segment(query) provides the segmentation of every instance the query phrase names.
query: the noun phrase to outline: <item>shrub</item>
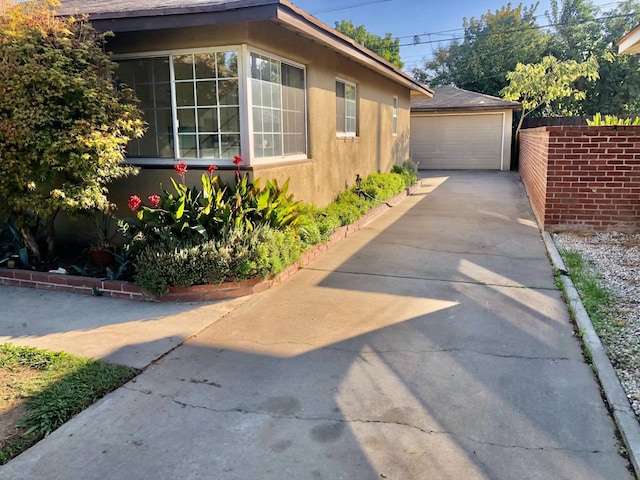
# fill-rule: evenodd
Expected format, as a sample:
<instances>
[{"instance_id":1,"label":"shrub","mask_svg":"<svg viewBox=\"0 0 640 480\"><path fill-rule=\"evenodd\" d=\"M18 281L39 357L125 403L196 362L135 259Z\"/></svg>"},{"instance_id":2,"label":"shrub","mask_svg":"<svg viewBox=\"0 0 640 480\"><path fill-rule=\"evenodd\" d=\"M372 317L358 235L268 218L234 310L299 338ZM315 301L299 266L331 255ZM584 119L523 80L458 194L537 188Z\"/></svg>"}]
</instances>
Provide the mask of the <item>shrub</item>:
<instances>
[{"instance_id":1,"label":"shrub","mask_svg":"<svg viewBox=\"0 0 640 480\"><path fill-rule=\"evenodd\" d=\"M405 181L405 185L407 188L414 184L417 181L418 177L417 165L410 159L408 159L400 165L394 165L391 170L392 173L396 173L401 175Z\"/></svg>"},{"instance_id":2,"label":"shrub","mask_svg":"<svg viewBox=\"0 0 640 480\"><path fill-rule=\"evenodd\" d=\"M29 253L39 261L43 256L38 240L39 231L45 230L47 241L47 255L52 258L55 252L55 218L61 209L72 215L97 209L103 210L109 206L106 186L114 180L135 173L137 169L123 164L125 148L130 139L142 135L143 123L131 90L118 87L113 80L116 66L105 49L106 34L96 32L86 18L58 17L53 10L54 1L34 0L15 4L0 14L0 142L1 159L0 164L0 220L14 222Z\"/></svg>"},{"instance_id":3,"label":"shrub","mask_svg":"<svg viewBox=\"0 0 640 480\"><path fill-rule=\"evenodd\" d=\"M190 241L175 240L171 242L148 245L135 257L136 283L152 294L159 295L165 294L170 286L182 287L205 284L217 284L227 281L240 281L245 279L259 277L263 278L279 273L298 259L302 250L302 244L292 228L277 230L268 225L262 225L252 230L240 227L229 230L223 238L205 241L195 244Z\"/></svg>"}]
</instances>

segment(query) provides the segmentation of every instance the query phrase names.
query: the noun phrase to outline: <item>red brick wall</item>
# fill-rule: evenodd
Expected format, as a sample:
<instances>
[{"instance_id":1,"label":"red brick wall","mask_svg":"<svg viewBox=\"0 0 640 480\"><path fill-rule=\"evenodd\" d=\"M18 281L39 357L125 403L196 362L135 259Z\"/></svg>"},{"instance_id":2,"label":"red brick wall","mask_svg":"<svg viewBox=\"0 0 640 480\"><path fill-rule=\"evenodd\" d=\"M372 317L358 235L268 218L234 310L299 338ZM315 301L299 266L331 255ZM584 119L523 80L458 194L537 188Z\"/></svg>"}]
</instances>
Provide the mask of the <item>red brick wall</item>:
<instances>
[{"instance_id":1,"label":"red brick wall","mask_svg":"<svg viewBox=\"0 0 640 480\"><path fill-rule=\"evenodd\" d=\"M520 134L520 172L537 219L543 229L551 231L604 231L608 230L629 231L640 231L640 127L607 127L566 126L562 127L544 127L522 130Z\"/></svg>"}]
</instances>

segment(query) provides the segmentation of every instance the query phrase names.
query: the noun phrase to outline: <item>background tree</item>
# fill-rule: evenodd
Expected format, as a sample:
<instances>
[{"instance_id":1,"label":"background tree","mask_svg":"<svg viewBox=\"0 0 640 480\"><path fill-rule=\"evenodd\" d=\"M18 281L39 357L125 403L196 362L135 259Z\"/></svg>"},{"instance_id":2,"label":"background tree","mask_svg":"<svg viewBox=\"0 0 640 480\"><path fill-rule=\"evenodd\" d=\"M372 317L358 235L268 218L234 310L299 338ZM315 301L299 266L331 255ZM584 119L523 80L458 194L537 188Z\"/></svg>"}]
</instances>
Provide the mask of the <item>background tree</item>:
<instances>
[{"instance_id":1,"label":"background tree","mask_svg":"<svg viewBox=\"0 0 640 480\"><path fill-rule=\"evenodd\" d=\"M463 20L464 36L462 40L437 49L432 60L412 72L416 79L434 86L448 84L496 96L507 85L506 74L514 70L517 63L530 64L540 63L545 55L552 55L561 61L572 60L581 63L592 57L596 58L600 71L599 79L580 78L571 86L585 95L564 97L550 102L545 108L533 111L530 115L590 115L600 112L604 114L627 114L640 113L640 55L618 55L616 44L623 36L640 22L640 0L623 0L604 13L589 0L551 0L550 10L545 12L549 30L545 33L536 23L535 13L537 4L527 9L520 6L514 9L509 4L494 13L489 12L479 19Z\"/></svg>"},{"instance_id":2,"label":"background tree","mask_svg":"<svg viewBox=\"0 0 640 480\"><path fill-rule=\"evenodd\" d=\"M55 247L55 219L58 212L64 210L72 214L93 209L104 209L110 205L106 197L108 182L135 172L134 168L122 165L125 146L132 137L141 135L143 124L130 90L117 88L113 80L115 65L104 51L105 36L96 32L85 19L55 17L51 0L19 3L0 16L0 157L0 221L14 221L31 253L40 260L41 253L36 236L38 226L45 226L48 250L51 255Z\"/></svg>"},{"instance_id":3,"label":"background tree","mask_svg":"<svg viewBox=\"0 0 640 480\"><path fill-rule=\"evenodd\" d=\"M453 84L459 87L496 96L507 84L506 73L514 69L518 63L530 63L538 61L547 48L550 38L537 27L535 21L536 4L526 8L521 4L513 9L510 3L495 12L489 11L480 18L463 19L464 34L462 40L437 49L433 60L426 62L423 68L414 69L412 73L414 77L433 86Z\"/></svg>"},{"instance_id":4,"label":"background tree","mask_svg":"<svg viewBox=\"0 0 640 480\"><path fill-rule=\"evenodd\" d=\"M405 66L400 57L400 40L393 37L391 33L387 33L384 37L368 32L364 25L356 26L349 20L343 20L340 22L335 22L335 29L348 36L401 69Z\"/></svg>"},{"instance_id":5,"label":"background tree","mask_svg":"<svg viewBox=\"0 0 640 480\"><path fill-rule=\"evenodd\" d=\"M594 53L600 66L600 79L596 82L592 82L586 89L583 111L587 114L591 115L599 112L605 114L640 114L640 55L618 55L617 43L622 37L640 23L640 0L628 0L620 3L614 8L605 14L600 21L601 33L600 40Z\"/></svg>"},{"instance_id":6,"label":"background tree","mask_svg":"<svg viewBox=\"0 0 640 480\"><path fill-rule=\"evenodd\" d=\"M526 116L543 107L549 107L553 102L557 104L563 100L584 98L585 92L575 87L575 82L582 77L592 81L598 78L598 68L597 61L593 57L586 61L581 63L571 60L560 61L552 56L545 56L540 63L532 64L518 64L514 71L508 73L507 78L509 82L508 86L503 89L502 93L505 99L522 102L522 111L516 131L516 136L519 131Z\"/></svg>"}]
</instances>

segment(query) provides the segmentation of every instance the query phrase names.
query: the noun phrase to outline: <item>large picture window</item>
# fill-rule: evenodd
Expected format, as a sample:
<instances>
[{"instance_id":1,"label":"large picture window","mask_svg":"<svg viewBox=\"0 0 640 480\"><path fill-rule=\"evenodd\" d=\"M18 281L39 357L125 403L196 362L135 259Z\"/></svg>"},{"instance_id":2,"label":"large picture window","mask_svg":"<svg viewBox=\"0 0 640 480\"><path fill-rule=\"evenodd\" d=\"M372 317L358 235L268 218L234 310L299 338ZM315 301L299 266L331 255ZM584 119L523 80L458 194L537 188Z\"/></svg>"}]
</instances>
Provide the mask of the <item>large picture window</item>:
<instances>
[{"instance_id":1,"label":"large picture window","mask_svg":"<svg viewBox=\"0 0 640 480\"><path fill-rule=\"evenodd\" d=\"M356 85L352 83L341 80L336 80L336 128L338 136L348 136L352 137L356 136L357 122Z\"/></svg>"},{"instance_id":2,"label":"large picture window","mask_svg":"<svg viewBox=\"0 0 640 480\"><path fill-rule=\"evenodd\" d=\"M289 156L306 153L306 128L305 75L304 69L296 66L285 63L275 58L251 52L252 123L253 129L253 143L254 155L258 158Z\"/></svg>"},{"instance_id":3,"label":"large picture window","mask_svg":"<svg viewBox=\"0 0 640 480\"><path fill-rule=\"evenodd\" d=\"M249 162L253 159L305 156L307 151L306 112L306 83L304 66L267 54L252 52L242 47L230 47L224 50L159 52L151 58L124 58L119 60L118 81L132 88L139 99L148 128L143 138L132 140L127 149L127 157L141 163L167 163L165 159L194 160L194 163L206 164L217 159L231 161L235 155L243 155Z\"/></svg>"}]
</instances>

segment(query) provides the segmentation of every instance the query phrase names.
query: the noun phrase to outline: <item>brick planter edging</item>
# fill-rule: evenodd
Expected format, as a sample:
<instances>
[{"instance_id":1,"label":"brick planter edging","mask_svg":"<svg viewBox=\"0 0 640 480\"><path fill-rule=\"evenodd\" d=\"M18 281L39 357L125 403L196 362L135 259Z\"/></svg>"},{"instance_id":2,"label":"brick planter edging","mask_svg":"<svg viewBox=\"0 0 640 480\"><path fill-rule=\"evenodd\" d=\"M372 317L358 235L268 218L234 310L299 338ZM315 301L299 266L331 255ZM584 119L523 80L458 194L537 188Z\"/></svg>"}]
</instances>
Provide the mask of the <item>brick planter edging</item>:
<instances>
[{"instance_id":1,"label":"brick planter edging","mask_svg":"<svg viewBox=\"0 0 640 480\"><path fill-rule=\"evenodd\" d=\"M0 269L0 285L6 285L79 294L101 296L141 301L170 302L178 303L187 302L196 302L231 299L262 292L280 283L308 264L314 259L342 240L353 234L384 213L390 208L385 202L368 211L355 223L336 229L327 242L318 244L303 253L300 259L280 273L267 279L256 278L243 281L208 285L197 285L189 287L170 287L168 293L160 297L149 294L133 282L119 281L17 269ZM417 183L386 202L393 203L403 200L415 189Z\"/></svg>"}]
</instances>

